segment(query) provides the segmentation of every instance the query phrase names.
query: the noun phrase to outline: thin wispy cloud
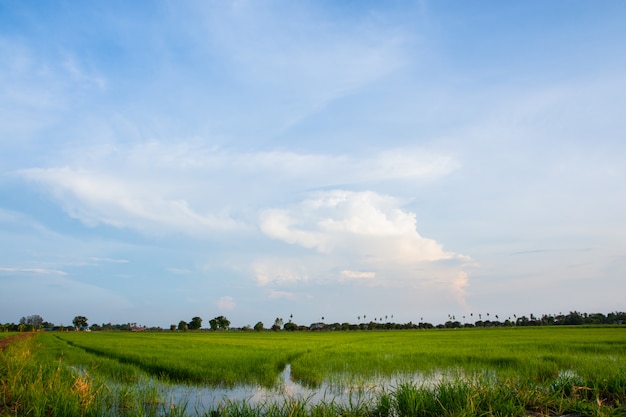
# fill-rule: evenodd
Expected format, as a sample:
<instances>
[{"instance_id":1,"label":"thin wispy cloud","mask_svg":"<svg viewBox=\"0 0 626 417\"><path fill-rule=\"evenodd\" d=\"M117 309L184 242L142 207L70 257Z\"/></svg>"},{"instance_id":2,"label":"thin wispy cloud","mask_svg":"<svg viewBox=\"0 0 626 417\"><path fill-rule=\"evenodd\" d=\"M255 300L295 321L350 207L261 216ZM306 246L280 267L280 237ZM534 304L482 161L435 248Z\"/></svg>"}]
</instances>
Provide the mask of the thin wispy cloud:
<instances>
[{"instance_id":1,"label":"thin wispy cloud","mask_svg":"<svg viewBox=\"0 0 626 417\"><path fill-rule=\"evenodd\" d=\"M11 274L33 274L50 275L54 275L63 276L68 274L61 270L50 269L40 268L28 268L6 267L0 267L0 272Z\"/></svg>"}]
</instances>

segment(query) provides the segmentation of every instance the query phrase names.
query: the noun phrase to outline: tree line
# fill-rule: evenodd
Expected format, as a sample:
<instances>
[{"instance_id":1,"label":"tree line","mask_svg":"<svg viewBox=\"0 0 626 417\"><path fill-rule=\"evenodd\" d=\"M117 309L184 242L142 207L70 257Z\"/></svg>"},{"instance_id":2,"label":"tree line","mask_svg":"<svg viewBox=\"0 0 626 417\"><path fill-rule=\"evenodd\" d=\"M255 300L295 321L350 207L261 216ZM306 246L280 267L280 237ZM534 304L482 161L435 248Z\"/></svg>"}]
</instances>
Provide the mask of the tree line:
<instances>
[{"instance_id":1,"label":"tree line","mask_svg":"<svg viewBox=\"0 0 626 417\"><path fill-rule=\"evenodd\" d=\"M173 324L169 327L171 331L175 331L200 330L202 327L202 318L198 316L194 316L189 323L183 320L182 319L177 325ZM220 316L214 318L209 321L210 330L216 331L217 330L229 330L231 322L224 316L220 315Z\"/></svg>"},{"instance_id":2,"label":"tree line","mask_svg":"<svg viewBox=\"0 0 626 417\"><path fill-rule=\"evenodd\" d=\"M532 314L528 317L514 315L503 320L497 315L492 316L486 312L484 321L482 312L475 316L479 319L473 322L474 314L461 316L459 321L454 315L448 315L448 321L436 325L425 321L421 318L418 322L398 323L387 320L390 316L381 317L368 321L356 323L343 322L325 323L323 316L321 322L313 323L309 326L299 325L293 322L292 315L286 324L282 318L277 318L270 329L274 331L346 331L369 330L418 329L431 329L489 327L542 326L575 325L621 325L626 324L626 312L612 312L608 314L596 313L582 313L574 311L566 314L544 314L539 317ZM260 331L265 330L262 321L256 324L253 330ZM367 316L365 314L362 319L366 320ZM358 316L359 322L362 316Z\"/></svg>"},{"instance_id":3,"label":"tree line","mask_svg":"<svg viewBox=\"0 0 626 417\"><path fill-rule=\"evenodd\" d=\"M209 320L209 328L202 328L203 319L198 316L193 317L189 322L182 320L170 326L169 331L197 331L201 330L220 331L234 330L241 331L340 331L414 329L493 327L583 325L621 325L626 324L626 312L596 313L582 313L574 311L566 314L544 314L538 317L533 314L520 316L514 315L501 320L497 314L493 316L486 313L483 321L483 314L477 314L475 318L472 313L459 317L448 315L448 319L445 323L434 324L427 322L420 318L419 322L398 323L388 320L389 316L382 317L367 321L367 316L358 316L359 322L355 323L344 322L325 323L324 320L307 325L299 325L293 322L293 314L286 323L282 318L277 317L268 329L261 320L252 327L248 325L241 328L231 328L231 323L225 316L221 315ZM69 331L77 330L96 331L165 331L160 327L151 327L141 326L136 323L115 324L107 323L89 325L87 317L83 316L75 316L71 326L56 325L46 321L39 315L29 315L21 318L18 323L10 323L0 324L0 331L39 331L46 330Z\"/></svg>"}]
</instances>

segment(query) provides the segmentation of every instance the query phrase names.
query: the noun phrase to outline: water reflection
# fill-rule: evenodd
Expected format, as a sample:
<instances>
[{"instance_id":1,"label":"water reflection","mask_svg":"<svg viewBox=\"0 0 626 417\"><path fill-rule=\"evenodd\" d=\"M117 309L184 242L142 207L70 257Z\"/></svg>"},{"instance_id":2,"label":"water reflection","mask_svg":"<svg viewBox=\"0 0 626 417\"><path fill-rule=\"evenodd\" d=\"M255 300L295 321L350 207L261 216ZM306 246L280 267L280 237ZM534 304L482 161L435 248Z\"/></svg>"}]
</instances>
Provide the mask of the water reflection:
<instances>
[{"instance_id":1,"label":"water reflection","mask_svg":"<svg viewBox=\"0 0 626 417\"><path fill-rule=\"evenodd\" d=\"M287 364L281 374L278 384L273 388L259 386L245 385L229 388L220 388L183 385L168 385L162 387L165 397L170 404L186 406L187 410L194 410L200 413L229 403L243 401L250 405L259 405L271 403L280 403L288 399L303 400L310 405L329 403L341 404L346 405L371 401L384 392L395 388L404 383L411 383L420 386L433 386L445 380L459 377L458 373L451 374L442 372L406 374L391 376L382 376L365 380L354 380L350 382L322 382L320 386L315 388L304 386L293 379L291 373L291 365Z\"/></svg>"}]
</instances>

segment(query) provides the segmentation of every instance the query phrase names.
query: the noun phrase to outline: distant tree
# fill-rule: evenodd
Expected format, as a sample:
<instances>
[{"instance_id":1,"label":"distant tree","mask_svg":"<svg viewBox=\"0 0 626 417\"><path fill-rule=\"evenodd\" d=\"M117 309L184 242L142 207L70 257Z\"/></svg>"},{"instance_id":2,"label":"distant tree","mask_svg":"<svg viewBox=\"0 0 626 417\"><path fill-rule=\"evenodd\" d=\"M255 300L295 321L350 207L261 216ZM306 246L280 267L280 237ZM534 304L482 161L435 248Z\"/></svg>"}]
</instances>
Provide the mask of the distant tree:
<instances>
[{"instance_id":1,"label":"distant tree","mask_svg":"<svg viewBox=\"0 0 626 417\"><path fill-rule=\"evenodd\" d=\"M283 325L283 319L281 318L276 318L274 323L271 328L272 328L273 331L279 331Z\"/></svg>"},{"instance_id":2,"label":"distant tree","mask_svg":"<svg viewBox=\"0 0 626 417\"><path fill-rule=\"evenodd\" d=\"M574 311L565 316L564 324L569 325L578 325L583 324L584 320L582 315L578 312Z\"/></svg>"},{"instance_id":3,"label":"distant tree","mask_svg":"<svg viewBox=\"0 0 626 417\"><path fill-rule=\"evenodd\" d=\"M74 325L74 327L79 329L88 326L88 319L84 316L76 316L72 321L72 322Z\"/></svg>"},{"instance_id":4,"label":"distant tree","mask_svg":"<svg viewBox=\"0 0 626 417\"><path fill-rule=\"evenodd\" d=\"M171 324L170 327L170 331L175 331L177 327L175 324Z\"/></svg>"},{"instance_id":5,"label":"distant tree","mask_svg":"<svg viewBox=\"0 0 626 417\"><path fill-rule=\"evenodd\" d=\"M298 329L298 326L294 323L290 321L289 322L284 324L284 330L289 331L294 331Z\"/></svg>"},{"instance_id":6,"label":"distant tree","mask_svg":"<svg viewBox=\"0 0 626 417\"><path fill-rule=\"evenodd\" d=\"M224 316L219 316L209 320L210 329L215 331L216 330L227 330L230 326L230 321Z\"/></svg>"},{"instance_id":7,"label":"distant tree","mask_svg":"<svg viewBox=\"0 0 626 417\"><path fill-rule=\"evenodd\" d=\"M188 323L182 320L181 320L178 325L178 330L181 331L186 331L188 328Z\"/></svg>"},{"instance_id":8,"label":"distant tree","mask_svg":"<svg viewBox=\"0 0 626 417\"><path fill-rule=\"evenodd\" d=\"M209 320L210 329L213 331L217 330L218 328L218 322L216 318L212 318L214 319Z\"/></svg>"},{"instance_id":9,"label":"distant tree","mask_svg":"<svg viewBox=\"0 0 626 417\"><path fill-rule=\"evenodd\" d=\"M202 322L202 318L201 318L197 316L195 318L194 316L188 326L189 329L192 330L197 330L201 328Z\"/></svg>"},{"instance_id":10,"label":"distant tree","mask_svg":"<svg viewBox=\"0 0 626 417\"><path fill-rule=\"evenodd\" d=\"M218 328L223 330L227 330L230 326L231 322L224 316L218 316L216 319L218 323Z\"/></svg>"},{"instance_id":11,"label":"distant tree","mask_svg":"<svg viewBox=\"0 0 626 417\"><path fill-rule=\"evenodd\" d=\"M264 324L260 321L254 326L254 330L258 332L260 332L264 330Z\"/></svg>"},{"instance_id":12,"label":"distant tree","mask_svg":"<svg viewBox=\"0 0 626 417\"><path fill-rule=\"evenodd\" d=\"M32 330L41 329L43 324L43 318L39 315L29 315L31 316L23 317L21 318L19 324L23 326L21 327L24 329Z\"/></svg>"},{"instance_id":13,"label":"distant tree","mask_svg":"<svg viewBox=\"0 0 626 417\"><path fill-rule=\"evenodd\" d=\"M40 326L42 325L44 321L42 317L39 315L32 315L27 317L27 324L30 324L36 326Z\"/></svg>"}]
</instances>

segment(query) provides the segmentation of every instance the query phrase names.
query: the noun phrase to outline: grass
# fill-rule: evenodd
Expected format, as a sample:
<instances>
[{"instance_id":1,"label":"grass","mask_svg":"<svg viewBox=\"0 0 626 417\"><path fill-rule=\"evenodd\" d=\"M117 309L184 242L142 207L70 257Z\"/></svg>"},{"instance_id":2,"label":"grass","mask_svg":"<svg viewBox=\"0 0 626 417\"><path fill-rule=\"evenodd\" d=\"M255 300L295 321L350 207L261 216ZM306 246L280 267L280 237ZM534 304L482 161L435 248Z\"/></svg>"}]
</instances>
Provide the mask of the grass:
<instances>
[{"instance_id":1,"label":"grass","mask_svg":"<svg viewBox=\"0 0 626 417\"><path fill-rule=\"evenodd\" d=\"M538 328L322 333L47 333L37 337L16 342L0 354L0 415L49 416L97 415L158 416L164 415L255 416L510 416L575 414L589 416L626 416L626 328L549 327ZM301 383L313 386L329 382L340 387L385 376L407 375L405 382L389 387L371 400L339 403L332 400L314 404L305 398L290 398L258 404L243 401L225 402L211 410L190 410L186 404L171 406L165 402L155 380L226 386L241 384L273 385L287 362L291 364L292 376ZM432 376L418 383L414 375Z\"/></svg>"},{"instance_id":2,"label":"grass","mask_svg":"<svg viewBox=\"0 0 626 417\"><path fill-rule=\"evenodd\" d=\"M141 372L136 369L105 358L96 358L82 350L71 347L50 335L20 339L9 345L0 355L0 416L25 416L44 417L101 416L105 415L134 416L146 415L146 410L153 409L159 394Z\"/></svg>"},{"instance_id":3,"label":"grass","mask_svg":"<svg viewBox=\"0 0 626 417\"><path fill-rule=\"evenodd\" d=\"M194 333L64 333L56 337L95 356L113 359L122 363L131 364L151 375L174 382L187 382L220 386L233 386L237 384L258 384L273 387L280 372L288 362L305 351L289 337L282 337L278 334ZM309 345L315 345L314 341L308 341Z\"/></svg>"}]
</instances>

